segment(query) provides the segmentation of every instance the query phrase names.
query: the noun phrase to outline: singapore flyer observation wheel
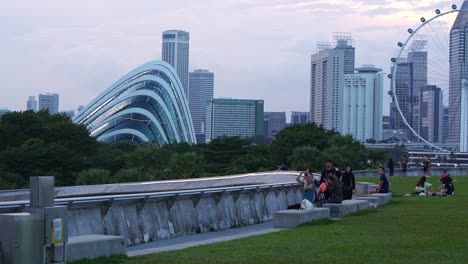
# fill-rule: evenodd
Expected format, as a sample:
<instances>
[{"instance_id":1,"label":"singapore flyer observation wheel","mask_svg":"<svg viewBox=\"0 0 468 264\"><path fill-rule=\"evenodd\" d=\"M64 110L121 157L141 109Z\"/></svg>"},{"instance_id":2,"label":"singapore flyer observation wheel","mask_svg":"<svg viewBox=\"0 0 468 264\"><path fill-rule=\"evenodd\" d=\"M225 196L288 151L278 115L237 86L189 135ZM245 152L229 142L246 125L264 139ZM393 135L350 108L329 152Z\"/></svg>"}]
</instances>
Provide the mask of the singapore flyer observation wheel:
<instances>
[{"instance_id":1,"label":"singapore flyer observation wheel","mask_svg":"<svg viewBox=\"0 0 468 264\"><path fill-rule=\"evenodd\" d=\"M436 10L432 18L420 18L421 24L416 28L410 28L406 31L409 35L405 42L398 42L398 49L395 56L391 58L392 66L391 72L388 76L391 80L391 86L389 94L392 98L391 115L396 126L402 129L401 133L405 133L409 140L423 142L427 145L440 151L448 151L436 145L442 142L441 130L434 134L431 123L438 116L434 116L434 97L438 98L440 104L447 108L449 101L449 74L450 66L449 62L450 50L450 30L459 12L457 5L453 5L449 11Z\"/></svg>"}]
</instances>

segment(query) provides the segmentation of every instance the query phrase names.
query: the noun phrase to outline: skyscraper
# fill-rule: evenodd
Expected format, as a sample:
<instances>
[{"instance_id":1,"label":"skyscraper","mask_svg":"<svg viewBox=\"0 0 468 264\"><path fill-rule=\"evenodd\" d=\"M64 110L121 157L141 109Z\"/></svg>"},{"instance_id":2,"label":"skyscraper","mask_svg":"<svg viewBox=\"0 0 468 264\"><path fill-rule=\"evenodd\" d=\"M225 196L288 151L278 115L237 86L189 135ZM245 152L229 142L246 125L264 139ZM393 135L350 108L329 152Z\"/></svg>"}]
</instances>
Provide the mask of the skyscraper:
<instances>
[{"instance_id":1,"label":"skyscraper","mask_svg":"<svg viewBox=\"0 0 468 264\"><path fill-rule=\"evenodd\" d=\"M188 91L189 55L189 41L190 37L188 32L180 30L169 30L162 33L162 60L167 62L176 69L176 71L181 81L185 95L188 99Z\"/></svg>"},{"instance_id":2,"label":"skyscraper","mask_svg":"<svg viewBox=\"0 0 468 264\"><path fill-rule=\"evenodd\" d=\"M395 95L398 99L399 106L408 124L419 134L420 124L420 91L426 87L427 83L427 51L425 51L427 43L427 40L423 39L415 39L412 43L409 49L409 52L406 58L402 58L397 62L397 69L391 82L395 82ZM404 123L396 107L395 98L392 98L391 112L390 112L392 121L393 129L405 131L407 137L413 140L417 140ZM392 66L392 73L394 70L394 66Z\"/></svg>"},{"instance_id":3,"label":"skyscraper","mask_svg":"<svg viewBox=\"0 0 468 264\"><path fill-rule=\"evenodd\" d=\"M39 94L39 110L47 109L48 110L50 114L57 114L59 111L59 95L54 93L46 93L42 94Z\"/></svg>"},{"instance_id":4,"label":"skyscraper","mask_svg":"<svg viewBox=\"0 0 468 264\"><path fill-rule=\"evenodd\" d=\"M214 74L206 70L197 70L189 73L189 106L196 135L197 139L197 143L205 143L205 138L206 113L208 102L213 99L214 89Z\"/></svg>"},{"instance_id":5,"label":"skyscraper","mask_svg":"<svg viewBox=\"0 0 468 264\"><path fill-rule=\"evenodd\" d=\"M264 131L263 127L264 121L264 100L224 99L212 99L207 106L206 131L206 143L216 138L224 136L237 136L245 138L250 137L264 137Z\"/></svg>"},{"instance_id":6,"label":"skyscraper","mask_svg":"<svg viewBox=\"0 0 468 264\"><path fill-rule=\"evenodd\" d=\"M29 98L27 102L27 110L33 110L31 111L37 112L38 107L37 106L37 99L36 101L35 96L29 96Z\"/></svg>"},{"instance_id":7,"label":"skyscraper","mask_svg":"<svg viewBox=\"0 0 468 264\"><path fill-rule=\"evenodd\" d=\"M339 49L344 51L344 74L350 74L354 73L355 63L355 52L354 41L352 37L351 33L339 32L335 32L333 35L335 47L335 49Z\"/></svg>"},{"instance_id":8,"label":"skyscraper","mask_svg":"<svg viewBox=\"0 0 468 264\"><path fill-rule=\"evenodd\" d=\"M454 143L458 144L460 141L461 115L461 103L462 79L468 79L468 53L466 52L468 48L468 1L464 1L450 32L450 53L449 95L449 130L448 143Z\"/></svg>"},{"instance_id":9,"label":"skyscraper","mask_svg":"<svg viewBox=\"0 0 468 264\"><path fill-rule=\"evenodd\" d=\"M303 112L293 111L291 114L291 123L292 125L309 123L311 119L310 116L311 118L310 112Z\"/></svg>"},{"instance_id":10,"label":"skyscraper","mask_svg":"<svg viewBox=\"0 0 468 264\"><path fill-rule=\"evenodd\" d=\"M460 152L468 152L468 80L463 79L462 83L461 100L461 112L460 135Z\"/></svg>"},{"instance_id":11,"label":"skyscraper","mask_svg":"<svg viewBox=\"0 0 468 264\"><path fill-rule=\"evenodd\" d=\"M264 134L266 138L270 139L274 139L277 133L278 133L285 128L286 124L286 112L265 112L264 115Z\"/></svg>"},{"instance_id":12,"label":"skyscraper","mask_svg":"<svg viewBox=\"0 0 468 264\"><path fill-rule=\"evenodd\" d=\"M357 73L349 74L344 74L344 88L342 106L343 104L343 123L339 132L343 134L352 134L355 139L362 141L370 139L377 140L382 140L383 102L383 85L384 75L381 69L376 68L372 65L364 65L360 68L356 68Z\"/></svg>"},{"instance_id":13,"label":"skyscraper","mask_svg":"<svg viewBox=\"0 0 468 264\"><path fill-rule=\"evenodd\" d=\"M442 141L443 105L443 94L440 88L434 85L427 85L420 93L420 101L421 99L420 108L420 136L429 142L434 143L441 143Z\"/></svg>"},{"instance_id":14,"label":"skyscraper","mask_svg":"<svg viewBox=\"0 0 468 264\"><path fill-rule=\"evenodd\" d=\"M443 106L443 110L442 125L442 143L447 143L449 131L449 107L447 106Z\"/></svg>"}]
</instances>

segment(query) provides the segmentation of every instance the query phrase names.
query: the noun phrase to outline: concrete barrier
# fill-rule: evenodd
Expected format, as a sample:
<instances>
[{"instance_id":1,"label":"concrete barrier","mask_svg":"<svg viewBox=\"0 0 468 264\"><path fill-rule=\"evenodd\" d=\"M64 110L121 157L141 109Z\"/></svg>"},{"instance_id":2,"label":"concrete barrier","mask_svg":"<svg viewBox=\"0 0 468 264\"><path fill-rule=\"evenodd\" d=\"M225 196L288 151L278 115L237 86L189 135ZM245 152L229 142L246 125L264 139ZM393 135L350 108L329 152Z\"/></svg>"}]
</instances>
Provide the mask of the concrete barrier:
<instances>
[{"instance_id":1,"label":"concrete barrier","mask_svg":"<svg viewBox=\"0 0 468 264\"><path fill-rule=\"evenodd\" d=\"M392 198L392 193L374 193L376 194L371 194L368 196L373 197L378 197L380 200L380 204L384 205L390 202Z\"/></svg>"},{"instance_id":2,"label":"concrete barrier","mask_svg":"<svg viewBox=\"0 0 468 264\"><path fill-rule=\"evenodd\" d=\"M330 210L330 217L333 218L341 218L349 214L355 213L360 211L367 210L369 209L368 201L364 200L346 200L339 204L323 204L324 209L325 208L329 208Z\"/></svg>"},{"instance_id":3,"label":"concrete barrier","mask_svg":"<svg viewBox=\"0 0 468 264\"><path fill-rule=\"evenodd\" d=\"M330 212L328 208L314 208L311 210L288 210L278 211L274 213L273 227L278 228L290 228L295 227L301 224L316 220L328 218L330 217Z\"/></svg>"},{"instance_id":4,"label":"concrete barrier","mask_svg":"<svg viewBox=\"0 0 468 264\"><path fill-rule=\"evenodd\" d=\"M376 189L378 186L379 185L374 183L368 182L356 182L355 187L355 194L359 196L367 195L369 194L371 190Z\"/></svg>"},{"instance_id":5,"label":"concrete barrier","mask_svg":"<svg viewBox=\"0 0 468 264\"><path fill-rule=\"evenodd\" d=\"M368 201L368 203L369 209L370 209L382 206L383 204L381 202L381 198L376 196L358 196L354 198L357 200L364 200Z\"/></svg>"},{"instance_id":6,"label":"concrete barrier","mask_svg":"<svg viewBox=\"0 0 468 264\"><path fill-rule=\"evenodd\" d=\"M82 259L92 259L103 256L121 255L126 254L126 249L125 238L121 236L93 235L86 235L82 236L75 236L69 237L68 243L66 245L66 258L67 262ZM63 258L62 251L62 245L57 245L55 250L56 254L56 260L59 260Z\"/></svg>"}]
</instances>

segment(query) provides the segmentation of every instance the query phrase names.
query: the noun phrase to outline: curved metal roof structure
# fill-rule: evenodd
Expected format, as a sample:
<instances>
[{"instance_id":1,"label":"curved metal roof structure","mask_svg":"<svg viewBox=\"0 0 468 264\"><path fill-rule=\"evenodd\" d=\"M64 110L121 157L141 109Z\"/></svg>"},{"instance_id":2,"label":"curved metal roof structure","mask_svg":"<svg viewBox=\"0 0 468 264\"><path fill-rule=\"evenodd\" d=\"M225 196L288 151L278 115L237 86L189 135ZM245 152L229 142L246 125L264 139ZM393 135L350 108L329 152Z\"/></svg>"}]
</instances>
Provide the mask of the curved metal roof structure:
<instances>
[{"instance_id":1,"label":"curved metal roof structure","mask_svg":"<svg viewBox=\"0 0 468 264\"><path fill-rule=\"evenodd\" d=\"M187 100L183 91L180 79L172 66L162 61L151 61L135 69L124 76L108 88L78 113L73 120L76 124L85 124L90 131L91 135L104 142L128 141L141 143L151 141L161 146L168 143L177 142L196 143L195 135Z\"/></svg>"}]
</instances>

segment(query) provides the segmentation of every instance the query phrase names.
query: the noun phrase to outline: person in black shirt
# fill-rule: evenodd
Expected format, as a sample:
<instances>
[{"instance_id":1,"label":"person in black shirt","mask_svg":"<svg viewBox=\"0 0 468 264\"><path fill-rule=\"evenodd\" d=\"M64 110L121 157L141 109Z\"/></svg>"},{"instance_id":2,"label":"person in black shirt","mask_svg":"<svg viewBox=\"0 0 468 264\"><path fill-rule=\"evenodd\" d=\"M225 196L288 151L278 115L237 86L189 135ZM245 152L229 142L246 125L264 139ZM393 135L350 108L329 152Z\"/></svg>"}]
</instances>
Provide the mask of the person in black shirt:
<instances>
[{"instance_id":1,"label":"person in black shirt","mask_svg":"<svg viewBox=\"0 0 468 264\"><path fill-rule=\"evenodd\" d=\"M333 177L336 171L337 170L333 167L333 163L331 160L327 160L325 164L325 169L322 171L321 176L320 183L328 182L326 180L328 179L333 180ZM324 194L324 199L330 199L330 192L327 188L327 190Z\"/></svg>"},{"instance_id":2,"label":"person in black shirt","mask_svg":"<svg viewBox=\"0 0 468 264\"><path fill-rule=\"evenodd\" d=\"M350 165L346 165L345 170L346 171L342 174L342 178L341 180L343 184L343 200L347 200L352 199L353 190L355 189L355 178Z\"/></svg>"},{"instance_id":3,"label":"person in black shirt","mask_svg":"<svg viewBox=\"0 0 468 264\"><path fill-rule=\"evenodd\" d=\"M342 203L343 197L342 192L343 188L342 187L342 183L340 179L341 173L342 172L338 170L337 172L336 170L334 175L331 180L327 178L326 180L328 187L327 189L330 193L330 198L325 200L320 201L320 207L327 203L333 203L338 204Z\"/></svg>"}]
</instances>

